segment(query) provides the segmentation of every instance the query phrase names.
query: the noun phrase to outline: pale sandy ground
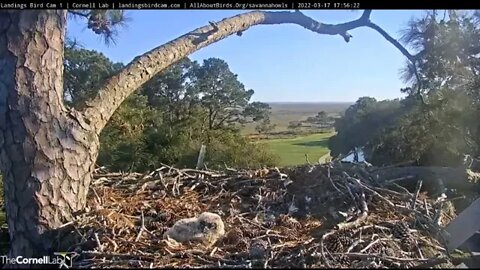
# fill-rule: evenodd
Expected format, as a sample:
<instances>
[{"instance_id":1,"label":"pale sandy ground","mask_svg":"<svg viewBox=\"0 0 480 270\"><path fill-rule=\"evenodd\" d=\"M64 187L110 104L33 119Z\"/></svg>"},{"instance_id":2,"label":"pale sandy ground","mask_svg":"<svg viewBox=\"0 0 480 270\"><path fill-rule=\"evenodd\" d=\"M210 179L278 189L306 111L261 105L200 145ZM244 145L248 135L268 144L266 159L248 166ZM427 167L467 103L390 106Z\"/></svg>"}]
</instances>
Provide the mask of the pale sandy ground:
<instances>
[{"instance_id":1,"label":"pale sandy ground","mask_svg":"<svg viewBox=\"0 0 480 270\"><path fill-rule=\"evenodd\" d=\"M328 153L324 155L319 158L318 163L322 164L327 163L327 159L329 160L331 158L330 155L330 150Z\"/></svg>"}]
</instances>

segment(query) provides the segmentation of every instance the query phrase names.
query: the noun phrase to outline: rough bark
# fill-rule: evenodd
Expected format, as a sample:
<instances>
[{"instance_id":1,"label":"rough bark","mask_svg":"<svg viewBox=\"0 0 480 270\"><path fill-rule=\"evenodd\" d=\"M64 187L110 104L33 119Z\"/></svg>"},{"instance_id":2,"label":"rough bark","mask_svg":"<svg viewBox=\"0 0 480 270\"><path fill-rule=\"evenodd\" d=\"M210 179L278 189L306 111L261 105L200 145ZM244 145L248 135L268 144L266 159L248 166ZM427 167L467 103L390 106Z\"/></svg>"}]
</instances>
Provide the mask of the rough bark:
<instances>
[{"instance_id":1,"label":"rough bark","mask_svg":"<svg viewBox=\"0 0 480 270\"><path fill-rule=\"evenodd\" d=\"M124 69L105 83L94 98L86 103L83 112L66 109L63 103L63 52L66 17L66 11L54 10L5 11L0 11L0 165L4 176L7 217L11 240L10 256L34 256L47 254L54 249L52 234L63 224L71 220L73 213L83 209L99 147L98 135L119 105L134 91L155 75L169 66L196 51L235 33L239 35L253 25L296 24L319 34L340 35L348 42L351 37L346 31L359 27L372 27L369 20L370 11L365 11L359 19L346 23L334 25L320 23L298 12L268 12L254 11L235 16L197 29L138 57Z\"/></svg>"},{"instance_id":2,"label":"rough bark","mask_svg":"<svg viewBox=\"0 0 480 270\"><path fill-rule=\"evenodd\" d=\"M98 151L98 138L88 125L82 124L77 112L67 110L63 104L63 54L66 17L66 12L59 10L32 10L30 11L0 11L0 163L4 178L5 192L5 205L11 241L10 256L37 256L55 251L53 244L53 234L58 227L71 219L73 213L84 208L91 175Z\"/></svg>"}]
</instances>

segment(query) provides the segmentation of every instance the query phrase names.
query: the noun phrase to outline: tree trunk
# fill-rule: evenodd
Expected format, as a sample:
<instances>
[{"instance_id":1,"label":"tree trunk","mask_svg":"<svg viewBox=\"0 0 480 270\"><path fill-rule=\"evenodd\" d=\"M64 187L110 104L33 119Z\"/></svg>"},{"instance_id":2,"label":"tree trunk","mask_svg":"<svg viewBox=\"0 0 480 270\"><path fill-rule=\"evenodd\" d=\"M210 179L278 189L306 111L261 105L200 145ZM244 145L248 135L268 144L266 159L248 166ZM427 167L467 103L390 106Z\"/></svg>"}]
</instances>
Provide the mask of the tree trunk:
<instances>
[{"instance_id":1,"label":"tree trunk","mask_svg":"<svg viewBox=\"0 0 480 270\"><path fill-rule=\"evenodd\" d=\"M4 178L5 192L5 205L11 241L10 257L21 256L28 257L44 255L55 251L53 232L61 225L72 219L72 213L82 210L85 206L87 193L99 146L97 135L82 120L75 111L68 111L63 104L63 54L66 11L56 10L34 10L30 11L0 11L0 163Z\"/></svg>"},{"instance_id":2,"label":"tree trunk","mask_svg":"<svg viewBox=\"0 0 480 270\"><path fill-rule=\"evenodd\" d=\"M63 101L63 52L66 21L66 11L56 10L0 10L0 166L4 176L7 217L11 240L10 256L35 256L47 254L55 249L53 234L63 224L71 220L73 213L84 209L87 194L99 147L98 135L121 103L141 85L169 66L200 49L236 33L240 36L242 32L255 25L296 24L319 34L340 35L347 41L352 37L346 31L360 27L370 27L381 34L408 58L412 57L399 43L370 21L370 11L366 10L359 19L336 25L320 23L298 12L269 12L255 11L242 14L199 28L136 58L120 72L108 80L95 97L85 103L85 109L80 112L65 108Z\"/></svg>"}]
</instances>

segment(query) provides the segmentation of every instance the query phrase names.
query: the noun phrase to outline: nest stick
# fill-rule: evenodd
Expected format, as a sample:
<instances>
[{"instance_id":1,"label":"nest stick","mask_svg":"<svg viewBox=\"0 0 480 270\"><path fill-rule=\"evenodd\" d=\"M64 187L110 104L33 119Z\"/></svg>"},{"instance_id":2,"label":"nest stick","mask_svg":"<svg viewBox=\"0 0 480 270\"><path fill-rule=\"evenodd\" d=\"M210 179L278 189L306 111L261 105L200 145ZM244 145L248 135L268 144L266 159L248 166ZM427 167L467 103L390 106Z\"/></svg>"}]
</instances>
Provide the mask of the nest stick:
<instances>
[{"instance_id":1,"label":"nest stick","mask_svg":"<svg viewBox=\"0 0 480 270\"><path fill-rule=\"evenodd\" d=\"M415 210L417 199L420 191L422 187L423 181L422 182L421 180L417 182L417 184L413 199L412 206L412 210Z\"/></svg>"}]
</instances>

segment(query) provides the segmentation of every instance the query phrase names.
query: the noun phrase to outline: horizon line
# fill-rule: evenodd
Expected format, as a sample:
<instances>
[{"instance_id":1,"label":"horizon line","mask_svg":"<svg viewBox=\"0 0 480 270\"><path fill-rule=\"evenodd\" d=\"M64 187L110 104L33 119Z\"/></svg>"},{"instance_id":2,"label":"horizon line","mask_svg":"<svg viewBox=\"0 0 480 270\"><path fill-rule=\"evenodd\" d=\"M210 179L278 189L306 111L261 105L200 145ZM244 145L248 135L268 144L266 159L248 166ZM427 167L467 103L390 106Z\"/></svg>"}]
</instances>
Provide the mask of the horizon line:
<instances>
[{"instance_id":1,"label":"horizon line","mask_svg":"<svg viewBox=\"0 0 480 270\"><path fill-rule=\"evenodd\" d=\"M260 101L258 102L271 103L309 103L313 104L318 103L355 103L355 101Z\"/></svg>"}]
</instances>

